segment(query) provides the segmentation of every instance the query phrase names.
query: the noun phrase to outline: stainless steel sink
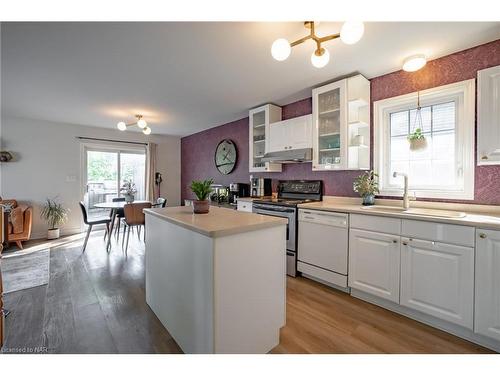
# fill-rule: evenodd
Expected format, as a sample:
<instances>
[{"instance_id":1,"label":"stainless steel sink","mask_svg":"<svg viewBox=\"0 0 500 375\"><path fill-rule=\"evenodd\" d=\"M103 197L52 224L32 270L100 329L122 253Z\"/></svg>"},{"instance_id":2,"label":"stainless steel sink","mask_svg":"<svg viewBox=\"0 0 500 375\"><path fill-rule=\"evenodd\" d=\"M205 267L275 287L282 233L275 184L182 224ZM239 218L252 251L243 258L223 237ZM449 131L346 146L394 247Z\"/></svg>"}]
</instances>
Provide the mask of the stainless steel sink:
<instances>
[{"instance_id":1,"label":"stainless steel sink","mask_svg":"<svg viewBox=\"0 0 500 375\"><path fill-rule=\"evenodd\" d=\"M466 216L466 213L457 211L443 210L434 209L418 208L409 208L408 210L404 210L402 207L392 206L372 205L374 206L363 206L362 209L366 210L375 211L396 213L400 213L409 215L424 216L432 217L455 218L462 218Z\"/></svg>"}]
</instances>

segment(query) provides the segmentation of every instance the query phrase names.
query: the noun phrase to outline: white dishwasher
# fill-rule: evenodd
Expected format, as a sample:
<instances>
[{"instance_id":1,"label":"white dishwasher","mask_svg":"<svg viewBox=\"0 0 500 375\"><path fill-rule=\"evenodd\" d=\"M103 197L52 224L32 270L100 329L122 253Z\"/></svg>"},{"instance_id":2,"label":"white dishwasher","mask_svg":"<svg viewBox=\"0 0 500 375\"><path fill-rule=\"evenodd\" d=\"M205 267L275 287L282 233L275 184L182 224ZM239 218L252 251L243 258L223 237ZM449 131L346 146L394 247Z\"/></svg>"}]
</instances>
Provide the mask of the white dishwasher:
<instances>
[{"instance_id":1,"label":"white dishwasher","mask_svg":"<svg viewBox=\"0 0 500 375\"><path fill-rule=\"evenodd\" d=\"M348 214L305 209L300 209L298 222L298 258L297 269L301 272L303 276L312 278L318 281L324 282L330 285L347 289L348 251Z\"/></svg>"}]
</instances>

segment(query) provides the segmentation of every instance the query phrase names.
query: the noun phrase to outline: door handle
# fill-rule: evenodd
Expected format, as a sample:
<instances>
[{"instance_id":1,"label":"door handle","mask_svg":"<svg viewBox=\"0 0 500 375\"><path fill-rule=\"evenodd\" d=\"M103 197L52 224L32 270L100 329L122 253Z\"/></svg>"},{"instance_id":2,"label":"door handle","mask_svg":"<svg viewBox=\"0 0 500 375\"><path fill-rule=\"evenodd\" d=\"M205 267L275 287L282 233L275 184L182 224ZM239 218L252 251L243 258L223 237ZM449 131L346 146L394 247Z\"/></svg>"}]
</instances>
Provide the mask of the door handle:
<instances>
[{"instance_id":1,"label":"door handle","mask_svg":"<svg viewBox=\"0 0 500 375\"><path fill-rule=\"evenodd\" d=\"M479 237L483 239L487 237L488 236L484 233L480 233L479 236Z\"/></svg>"},{"instance_id":2,"label":"door handle","mask_svg":"<svg viewBox=\"0 0 500 375\"><path fill-rule=\"evenodd\" d=\"M483 160L488 160L488 156L485 155L480 158Z\"/></svg>"},{"instance_id":3,"label":"door handle","mask_svg":"<svg viewBox=\"0 0 500 375\"><path fill-rule=\"evenodd\" d=\"M399 240L393 239L393 243L397 243L398 241Z\"/></svg>"}]
</instances>

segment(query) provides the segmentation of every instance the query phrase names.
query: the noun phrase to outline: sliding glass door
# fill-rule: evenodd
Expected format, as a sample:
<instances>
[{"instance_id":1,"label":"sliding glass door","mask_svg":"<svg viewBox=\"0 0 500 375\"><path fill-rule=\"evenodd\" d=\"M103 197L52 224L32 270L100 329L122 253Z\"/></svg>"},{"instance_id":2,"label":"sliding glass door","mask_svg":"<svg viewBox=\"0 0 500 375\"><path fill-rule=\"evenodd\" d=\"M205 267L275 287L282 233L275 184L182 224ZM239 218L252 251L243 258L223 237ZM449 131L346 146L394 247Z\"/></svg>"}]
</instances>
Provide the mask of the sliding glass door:
<instances>
[{"instance_id":1,"label":"sliding glass door","mask_svg":"<svg viewBox=\"0 0 500 375\"><path fill-rule=\"evenodd\" d=\"M104 209L95 207L97 203L111 202L113 198L120 197L120 188L125 181L131 181L136 185L137 191L135 198L137 200L144 200L145 196L146 156L144 147L121 147L94 145L86 145L83 149L84 168L83 195L83 200L87 208L89 219L110 214L108 209Z\"/></svg>"}]
</instances>

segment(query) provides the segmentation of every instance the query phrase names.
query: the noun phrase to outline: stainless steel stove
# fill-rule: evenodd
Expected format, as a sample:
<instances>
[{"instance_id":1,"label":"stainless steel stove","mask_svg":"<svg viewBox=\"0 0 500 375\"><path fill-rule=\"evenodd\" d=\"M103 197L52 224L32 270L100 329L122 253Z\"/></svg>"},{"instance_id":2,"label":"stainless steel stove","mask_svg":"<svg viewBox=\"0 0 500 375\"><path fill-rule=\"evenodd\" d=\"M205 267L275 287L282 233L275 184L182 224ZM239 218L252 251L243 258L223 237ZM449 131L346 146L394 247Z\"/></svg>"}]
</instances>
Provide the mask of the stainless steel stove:
<instances>
[{"instance_id":1,"label":"stainless steel stove","mask_svg":"<svg viewBox=\"0 0 500 375\"><path fill-rule=\"evenodd\" d=\"M295 277L297 272L297 249L296 245L297 241L297 205L304 203L322 200L323 186L323 182L318 180L312 181L296 180L290 181L279 181L278 188L278 198L274 199L268 198L253 201L253 212L266 215L288 218L287 233L287 274L291 276Z\"/></svg>"}]
</instances>

